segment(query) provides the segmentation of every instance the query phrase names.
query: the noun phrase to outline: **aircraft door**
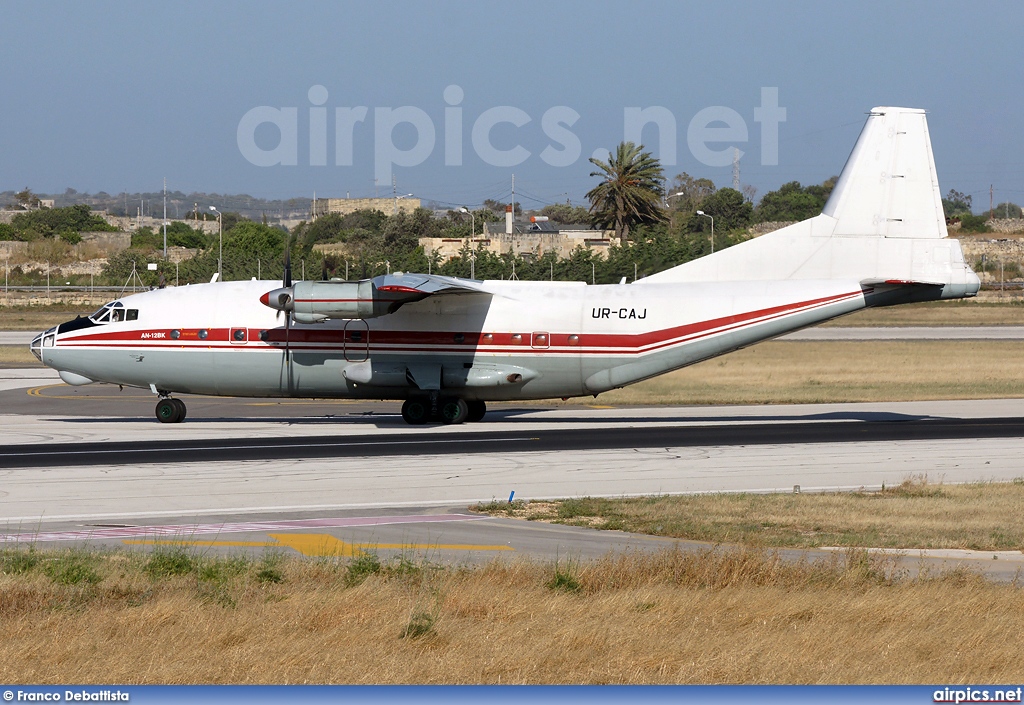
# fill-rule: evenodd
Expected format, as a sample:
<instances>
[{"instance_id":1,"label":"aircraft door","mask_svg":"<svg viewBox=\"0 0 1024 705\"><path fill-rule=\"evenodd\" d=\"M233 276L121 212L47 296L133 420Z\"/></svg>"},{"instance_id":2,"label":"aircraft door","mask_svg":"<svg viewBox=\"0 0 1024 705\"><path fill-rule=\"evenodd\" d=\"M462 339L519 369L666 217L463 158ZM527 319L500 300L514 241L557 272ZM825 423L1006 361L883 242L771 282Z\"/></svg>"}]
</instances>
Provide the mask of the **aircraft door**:
<instances>
[{"instance_id":1,"label":"aircraft door","mask_svg":"<svg viewBox=\"0 0 1024 705\"><path fill-rule=\"evenodd\" d=\"M369 333L367 321L360 319L351 319L346 322L344 333L344 356L346 361L353 362L361 362L367 359L369 355Z\"/></svg>"}]
</instances>

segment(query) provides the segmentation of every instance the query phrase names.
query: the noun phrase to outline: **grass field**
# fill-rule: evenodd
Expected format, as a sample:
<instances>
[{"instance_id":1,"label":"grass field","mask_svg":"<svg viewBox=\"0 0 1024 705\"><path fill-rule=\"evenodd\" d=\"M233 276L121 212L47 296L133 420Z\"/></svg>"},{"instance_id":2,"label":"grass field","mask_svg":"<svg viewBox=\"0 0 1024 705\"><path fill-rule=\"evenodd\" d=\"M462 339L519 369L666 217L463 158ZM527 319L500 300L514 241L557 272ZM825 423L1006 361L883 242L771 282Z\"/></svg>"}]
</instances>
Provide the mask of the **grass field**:
<instances>
[{"instance_id":1,"label":"grass field","mask_svg":"<svg viewBox=\"0 0 1024 705\"><path fill-rule=\"evenodd\" d=\"M1003 303L994 295L984 301L972 300L933 302L864 310L823 324L826 327L883 326L971 326L1024 325L1024 302L1020 299L1008 299Z\"/></svg>"},{"instance_id":2,"label":"grass field","mask_svg":"<svg viewBox=\"0 0 1024 705\"><path fill-rule=\"evenodd\" d=\"M421 560L381 561L371 553L349 560L201 558L172 548L150 557L139 554L40 553L21 548L0 551L0 680L10 683L541 683L851 683L1018 682L1024 653L1024 594L1017 586L992 584L965 572L907 577L890 562L856 551L816 564L784 562L770 552L746 549L684 553L670 547L654 555L626 554L586 563L494 563L478 569L436 568Z\"/></svg>"},{"instance_id":3,"label":"grass field","mask_svg":"<svg viewBox=\"0 0 1024 705\"><path fill-rule=\"evenodd\" d=\"M942 548L990 551L1024 550L1024 479L1018 482L951 485L929 483L925 477L877 492L776 494L719 494L612 499L580 498L551 502L496 502L475 508L489 514L595 528L621 530L690 540L740 544L754 547L803 548L827 546L900 548L905 549Z\"/></svg>"},{"instance_id":4,"label":"grass field","mask_svg":"<svg viewBox=\"0 0 1024 705\"><path fill-rule=\"evenodd\" d=\"M43 365L32 354L27 345L21 345L17 346L9 345L0 345L0 367L40 367Z\"/></svg>"},{"instance_id":5,"label":"grass field","mask_svg":"<svg viewBox=\"0 0 1024 705\"><path fill-rule=\"evenodd\" d=\"M770 341L599 396L594 403L609 405L806 403L1024 397L1024 356L1020 355L1021 343L1013 341L940 341L792 342Z\"/></svg>"},{"instance_id":6,"label":"grass field","mask_svg":"<svg viewBox=\"0 0 1024 705\"><path fill-rule=\"evenodd\" d=\"M80 315L92 313L96 307L68 308L64 303L47 306L17 307L0 306L0 331L34 331L39 332Z\"/></svg>"}]
</instances>

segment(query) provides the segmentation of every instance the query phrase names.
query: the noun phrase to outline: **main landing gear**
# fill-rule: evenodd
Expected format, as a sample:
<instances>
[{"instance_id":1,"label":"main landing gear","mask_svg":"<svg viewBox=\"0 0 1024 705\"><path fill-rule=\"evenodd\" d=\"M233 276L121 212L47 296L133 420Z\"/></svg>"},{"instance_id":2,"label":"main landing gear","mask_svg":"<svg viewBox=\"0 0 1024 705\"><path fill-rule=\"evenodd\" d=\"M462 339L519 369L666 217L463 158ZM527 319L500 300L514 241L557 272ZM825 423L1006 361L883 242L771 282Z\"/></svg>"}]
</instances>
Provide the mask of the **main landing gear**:
<instances>
[{"instance_id":1,"label":"main landing gear","mask_svg":"<svg viewBox=\"0 0 1024 705\"><path fill-rule=\"evenodd\" d=\"M163 397L158 402L155 410L156 418L162 423L178 423L184 420L186 416L187 410L183 401L177 398Z\"/></svg>"},{"instance_id":2,"label":"main landing gear","mask_svg":"<svg viewBox=\"0 0 1024 705\"><path fill-rule=\"evenodd\" d=\"M405 401L402 408L403 419L409 424L414 425L424 424L431 420L438 420L447 425L481 421L486 412L486 403L481 400L472 400L468 401L458 397L442 397L414 396Z\"/></svg>"}]
</instances>

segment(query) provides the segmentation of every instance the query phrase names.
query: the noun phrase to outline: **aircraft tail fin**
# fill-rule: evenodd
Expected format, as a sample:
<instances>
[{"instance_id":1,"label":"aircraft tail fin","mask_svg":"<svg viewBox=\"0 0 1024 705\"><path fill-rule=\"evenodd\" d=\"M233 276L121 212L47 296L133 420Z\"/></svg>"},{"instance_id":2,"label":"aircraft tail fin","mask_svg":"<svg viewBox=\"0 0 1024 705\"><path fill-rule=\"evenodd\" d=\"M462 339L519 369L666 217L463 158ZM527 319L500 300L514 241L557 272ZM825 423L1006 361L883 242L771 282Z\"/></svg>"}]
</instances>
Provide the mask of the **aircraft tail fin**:
<instances>
[{"instance_id":1,"label":"aircraft tail fin","mask_svg":"<svg viewBox=\"0 0 1024 705\"><path fill-rule=\"evenodd\" d=\"M852 282L923 283L937 286L937 297L952 298L975 295L981 284L966 264L958 241L948 237L925 112L919 109L880 107L872 110L822 214L640 280L637 284L712 281L827 280L844 279Z\"/></svg>"},{"instance_id":2,"label":"aircraft tail fin","mask_svg":"<svg viewBox=\"0 0 1024 705\"><path fill-rule=\"evenodd\" d=\"M876 107L871 112L823 212L837 222L832 235L921 238L943 238L948 236L925 112L919 109Z\"/></svg>"}]
</instances>

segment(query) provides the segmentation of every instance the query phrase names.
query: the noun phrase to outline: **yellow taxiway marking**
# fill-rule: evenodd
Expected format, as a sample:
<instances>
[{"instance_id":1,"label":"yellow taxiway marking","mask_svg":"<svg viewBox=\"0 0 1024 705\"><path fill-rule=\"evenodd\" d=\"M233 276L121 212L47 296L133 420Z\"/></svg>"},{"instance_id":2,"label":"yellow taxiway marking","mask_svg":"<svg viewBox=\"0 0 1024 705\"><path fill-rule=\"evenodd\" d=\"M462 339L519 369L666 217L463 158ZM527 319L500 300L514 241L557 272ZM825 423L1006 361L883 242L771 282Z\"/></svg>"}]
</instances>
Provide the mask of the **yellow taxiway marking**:
<instances>
[{"instance_id":1,"label":"yellow taxiway marking","mask_svg":"<svg viewBox=\"0 0 1024 705\"><path fill-rule=\"evenodd\" d=\"M361 553L373 550L435 550L476 551L515 551L512 547L505 545L443 544L383 543L362 542L348 543L328 534L309 534L288 533L284 534L268 534L272 541L173 540L145 539L126 539L122 542L129 545L189 546L206 547L285 547L290 548L306 556L315 556L354 557Z\"/></svg>"},{"instance_id":2,"label":"yellow taxiway marking","mask_svg":"<svg viewBox=\"0 0 1024 705\"><path fill-rule=\"evenodd\" d=\"M326 534L270 534L270 536L286 546L308 556L328 556L351 557L368 550L455 550L510 551L515 549L506 545L440 544L382 543L349 543Z\"/></svg>"}]
</instances>

